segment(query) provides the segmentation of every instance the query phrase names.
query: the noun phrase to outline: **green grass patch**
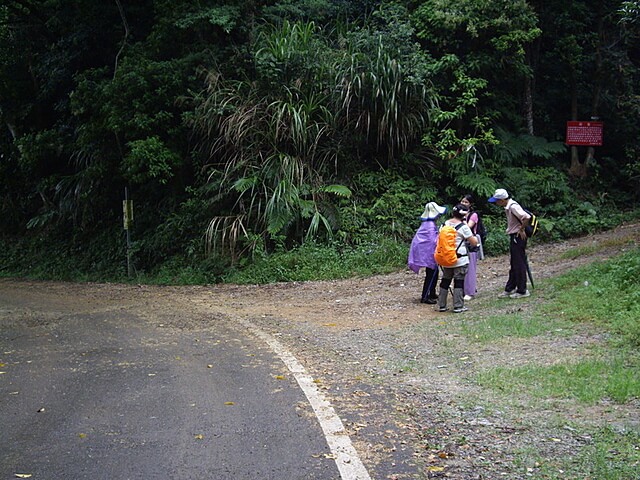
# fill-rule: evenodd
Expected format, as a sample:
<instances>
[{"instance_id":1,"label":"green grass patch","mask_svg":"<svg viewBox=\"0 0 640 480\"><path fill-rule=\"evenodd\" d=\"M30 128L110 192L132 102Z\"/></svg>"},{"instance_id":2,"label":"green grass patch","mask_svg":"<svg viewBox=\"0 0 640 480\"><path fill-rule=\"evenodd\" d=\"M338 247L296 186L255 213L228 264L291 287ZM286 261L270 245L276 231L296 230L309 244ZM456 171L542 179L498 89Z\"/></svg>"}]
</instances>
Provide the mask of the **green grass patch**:
<instances>
[{"instance_id":1,"label":"green grass patch","mask_svg":"<svg viewBox=\"0 0 640 480\"><path fill-rule=\"evenodd\" d=\"M573 364L560 364L552 366L526 366L515 368L502 367L481 373L477 380L483 386L513 394L522 391L541 398L573 398L583 403L592 404L607 398L622 403L634 398L640 398L639 360L634 351L640 344L640 284L640 249L634 249L605 263L598 263L576 269L543 285L544 298L551 300L536 304L531 311L490 316L461 324L461 333L473 341L484 344L493 343L504 338L528 338L548 334L571 334L579 324L581 329L596 330L610 340L604 347L608 360L586 360Z\"/></svg>"},{"instance_id":2,"label":"green grass patch","mask_svg":"<svg viewBox=\"0 0 640 480\"><path fill-rule=\"evenodd\" d=\"M640 346L640 283L640 248L635 248L609 261L598 263L576 269L551 281L551 290L554 300L542 306L541 311L570 322L594 324L608 331L614 340L624 345L636 348Z\"/></svg>"},{"instance_id":3,"label":"green grass patch","mask_svg":"<svg viewBox=\"0 0 640 480\"><path fill-rule=\"evenodd\" d=\"M538 398L574 399L584 404L593 405L604 399L609 399L620 404L634 398L640 398L640 364L636 361L630 362L629 358L617 357L610 359L588 359L573 363L564 363L547 366L528 365L515 368L502 367L489 370L478 374L477 380L480 385L510 394L524 391Z\"/></svg>"},{"instance_id":4,"label":"green grass patch","mask_svg":"<svg viewBox=\"0 0 640 480\"><path fill-rule=\"evenodd\" d=\"M545 334L554 331L560 331L570 326L569 324L550 316L519 314L503 314L490 316L474 321L469 321L462 324L461 329L462 334L476 342L483 343L491 343L506 337L527 338Z\"/></svg>"},{"instance_id":5,"label":"green grass patch","mask_svg":"<svg viewBox=\"0 0 640 480\"><path fill-rule=\"evenodd\" d=\"M590 255L598 251L601 247L598 245L586 245L588 246L583 246L572 248L562 253L557 256L558 259L566 259L570 260L578 258L586 255Z\"/></svg>"},{"instance_id":6,"label":"green grass patch","mask_svg":"<svg viewBox=\"0 0 640 480\"><path fill-rule=\"evenodd\" d=\"M578 451L576 455L550 459L537 458L538 467L535 471L535 478L542 478L550 480L585 479L627 480L638 479L640 470L640 431L617 431L609 427L587 433L584 437L590 438L590 442Z\"/></svg>"},{"instance_id":7,"label":"green grass patch","mask_svg":"<svg viewBox=\"0 0 640 480\"><path fill-rule=\"evenodd\" d=\"M636 240L631 237L620 237L611 239L604 240L595 244L588 245L572 248L558 255L558 259L569 259L569 260L596 253L604 248L615 247L623 247L629 245L633 245Z\"/></svg>"}]
</instances>

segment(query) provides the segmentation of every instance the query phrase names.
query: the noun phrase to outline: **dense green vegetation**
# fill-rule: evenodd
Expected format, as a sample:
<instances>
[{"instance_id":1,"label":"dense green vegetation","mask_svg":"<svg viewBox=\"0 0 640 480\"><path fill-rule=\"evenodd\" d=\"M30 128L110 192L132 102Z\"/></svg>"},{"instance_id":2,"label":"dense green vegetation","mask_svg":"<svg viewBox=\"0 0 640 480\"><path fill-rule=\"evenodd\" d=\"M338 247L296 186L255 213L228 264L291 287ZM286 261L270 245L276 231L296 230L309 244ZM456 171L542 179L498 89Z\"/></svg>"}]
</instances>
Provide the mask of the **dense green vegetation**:
<instances>
[{"instance_id":1,"label":"dense green vegetation","mask_svg":"<svg viewBox=\"0 0 640 480\"><path fill-rule=\"evenodd\" d=\"M431 200L450 205L466 192L474 194L490 228L489 253L503 251L502 216L483 201L499 185L542 217L542 240L562 238L616 225L638 199L640 172L640 41L639 1L431 0L168 1L6 0L0 8L0 275L106 280L127 280L127 246L121 213L126 189L134 204L130 251L135 280L188 283L227 281L253 282L365 274L400 267L423 205ZM593 148L564 146L567 120L604 120L604 146Z\"/></svg>"}]
</instances>

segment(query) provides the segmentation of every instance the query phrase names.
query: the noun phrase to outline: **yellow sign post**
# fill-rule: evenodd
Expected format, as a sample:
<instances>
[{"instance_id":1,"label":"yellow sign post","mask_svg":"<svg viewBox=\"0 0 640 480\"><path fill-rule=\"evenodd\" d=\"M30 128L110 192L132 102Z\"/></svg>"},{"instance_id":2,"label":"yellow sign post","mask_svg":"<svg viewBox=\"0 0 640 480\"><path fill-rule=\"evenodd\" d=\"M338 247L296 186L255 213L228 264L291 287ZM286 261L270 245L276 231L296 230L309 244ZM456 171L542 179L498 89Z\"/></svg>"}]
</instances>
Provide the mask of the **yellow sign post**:
<instances>
[{"instance_id":1,"label":"yellow sign post","mask_svg":"<svg viewBox=\"0 0 640 480\"><path fill-rule=\"evenodd\" d=\"M128 231L131 227L133 222L133 200L123 200L123 217L124 229Z\"/></svg>"}]
</instances>

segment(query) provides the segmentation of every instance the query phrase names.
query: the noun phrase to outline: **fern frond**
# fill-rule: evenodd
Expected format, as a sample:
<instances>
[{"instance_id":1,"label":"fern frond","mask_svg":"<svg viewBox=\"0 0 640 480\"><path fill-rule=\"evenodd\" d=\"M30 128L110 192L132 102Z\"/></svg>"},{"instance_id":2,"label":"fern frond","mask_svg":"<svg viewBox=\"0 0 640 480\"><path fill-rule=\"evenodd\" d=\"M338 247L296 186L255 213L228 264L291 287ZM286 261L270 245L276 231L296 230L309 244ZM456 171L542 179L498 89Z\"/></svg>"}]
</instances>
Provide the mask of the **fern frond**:
<instances>
[{"instance_id":1,"label":"fern frond","mask_svg":"<svg viewBox=\"0 0 640 480\"><path fill-rule=\"evenodd\" d=\"M486 175L475 173L470 173L466 174L463 174L456 177L456 183L461 189L466 191L475 192L479 195L489 197L495 191L496 185L495 180Z\"/></svg>"},{"instance_id":2,"label":"fern frond","mask_svg":"<svg viewBox=\"0 0 640 480\"><path fill-rule=\"evenodd\" d=\"M334 184L332 185L327 185L319 188L319 191L336 195L345 198L351 198L352 194L351 190L346 186L342 185Z\"/></svg>"}]
</instances>

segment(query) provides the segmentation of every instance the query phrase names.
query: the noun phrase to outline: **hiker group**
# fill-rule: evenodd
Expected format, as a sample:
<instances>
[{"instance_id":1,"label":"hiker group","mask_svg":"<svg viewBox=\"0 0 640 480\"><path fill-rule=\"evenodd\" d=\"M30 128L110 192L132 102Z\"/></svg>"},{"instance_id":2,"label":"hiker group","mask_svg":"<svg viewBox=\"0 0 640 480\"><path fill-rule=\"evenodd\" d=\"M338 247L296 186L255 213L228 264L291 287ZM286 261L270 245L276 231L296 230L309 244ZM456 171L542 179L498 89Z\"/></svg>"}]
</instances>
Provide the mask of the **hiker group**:
<instances>
[{"instance_id":1,"label":"hiker group","mask_svg":"<svg viewBox=\"0 0 640 480\"><path fill-rule=\"evenodd\" d=\"M451 210L451 216L440 226L436 225L438 218L447 212L447 208L434 202L427 203L420 218L421 224L413 238L409 252L408 267L417 274L424 267L425 275L420 303L435 305L437 311L444 312L449 310L447 306L450 290L453 297L453 313L461 313L467 311L465 301L472 300L477 293L477 263L484 258L484 243L486 232L481 216L474 210L473 196L468 194L463 196ZM506 214L507 224L506 232L510 239L510 266L508 279L504 289L498 296L516 299L528 297L530 293L527 287L528 264L526 254L527 239L534 234L537 227L537 220L535 216L510 197L506 189L497 189L488 202L504 208ZM439 271L443 272L438 290Z\"/></svg>"}]
</instances>

